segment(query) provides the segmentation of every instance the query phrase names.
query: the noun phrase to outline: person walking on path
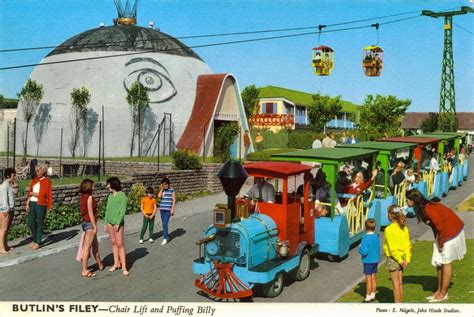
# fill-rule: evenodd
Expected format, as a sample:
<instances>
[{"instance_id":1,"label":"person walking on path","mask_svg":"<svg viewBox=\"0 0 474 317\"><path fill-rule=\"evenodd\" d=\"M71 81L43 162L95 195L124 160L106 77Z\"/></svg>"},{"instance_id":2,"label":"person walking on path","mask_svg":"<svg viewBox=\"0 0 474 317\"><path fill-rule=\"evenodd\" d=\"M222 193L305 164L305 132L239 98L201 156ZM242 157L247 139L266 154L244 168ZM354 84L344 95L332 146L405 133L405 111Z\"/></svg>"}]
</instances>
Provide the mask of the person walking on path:
<instances>
[{"instance_id":1,"label":"person walking on path","mask_svg":"<svg viewBox=\"0 0 474 317\"><path fill-rule=\"evenodd\" d=\"M86 179L81 182L80 189L81 196L80 199L80 212L82 220L82 228L85 234L82 252L82 268L81 275L84 277L94 277L96 274L88 270L88 263L91 247L92 249L92 253L98 266L99 271L104 270L104 264L102 263L99 251L97 236L97 201L93 196L93 191L94 183L91 179Z\"/></svg>"},{"instance_id":2,"label":"person walking on path","mask_svg":"<svg viewBox=\"0 0 474 317\"><path fill-rule=\"evenodd\" d=\"M392 282L394 298L395 303L403 303L403 270L407 267L410 262L412 254L411 249L411 245L409 231L406 225L406 217L403 212L402 208L396 205L391 205L388 210L388 217L391 222L391 224L385 228L384 235L385 238L383 247L387 260L386 264L389 271Z\"/></svg>"},{"instance_id":3,"label":"person walking on path","mask_svg":"<svg viewBox=\"0 0 474 317\"><path fill-rule=\"evenodd\" d=\"M163 178L158 195L158 197L160 200L160 213L163 225L163 239L161 245L165 245L169 240L169 234L168 225L170 217L174 215L174 211L176 200L175 193L174 189L170 187L170 180L167 178Z\"/></svg>"},{"instance_id":4,"label":"person walking on path","mask_svg":"<svg viewBox=\"0 0 474 317\"><path fill-rule=\"evenodd\" d=\"M143 223L140 235L139 243L142 244L145 233L148 227L149 238L148 242L152 243L154 242L153 237L153 231L154 225L155 215L157 208L156 204L156 200L154 197L154 191L152 187L147 187L146 191L146 195L141 199L141 211L143 214Z\"/></svg>"},{"instance_id":5,"label":"person walking on path","mask_svg":"<svg viewBox=\"0 0 474 317\"><path fill-rule=\"evenodd\" d=\"M47 169L44 165L39 165L35 167L36 177L31 181L28 194L28 197L26 201L26 211L28 214L28 224L32 234L33 242L30 247L34 250L40 249L43 235L44 222L47 210L52 209L52 185L50 180L46 177Z\"/></svg>"},{"instance_id":6,"label":"person walking on path","mask_svg":"<svg viewBox=\"0 0 474 317\"><path fill-rule=\"evenodd\" d=\"M448 299L448 289L450 285L452 274L452 267L451 263L455 260L459 260L463 259L466 252L466 245L464 231L464 223L451 209L439 203L428 201L417 189L413 189L406 192L407 205L414 208L418 222L422 221L432 228L435 238L433 246L432 265L437 268L437 290L430 296L425 298L431 302L439 302Z\"/></svg>"},{"instance_id":7,"label":"person walking on path","mask_svg":"<svg viewBox=\"0 0 474 317\"><path fill-rule=\"evenodd\" d=\"M360 247L359 248L359 252L363 265L363 271L366 278L366 296L363 302L367 303L375 300L376 282L376 276L379 260L380 262L380 244L379 239L377 234L375 234L376 223L375 219L370 218L365 221L365 225L366 235L362 238Z\"/></svg>"},{"instance_id":8,"label":"person walking on path","mask_svg":"<svg viewBox=\"0 0 474 317\"><path fill-rule=\"evenodd\" d=\"M105 224L104 229L108 231L112 245L113 256L114 260L113 266L109 270L109 272L113 272L121 268L124 276L128 276L129 274L126 263L126 256L124 234L124 219L127 207L128 201L126 194L122 192L122 188L120 180L116 177L110 177L106 183L110 193L108 197L105 216Z\"/></svg>"},{"instance_id":9,"label":"person walking on path","mask_svg":"<svg viewBox=\"0 0 474 317\"><path fill-rule=\"evenodd\" d=\"M15 197L12 184L13 185L15 178L16 172L14 168L5 168L4 174L5 180L0 186L0 255L8 254L8 251L11 249L8 245L8 234L10 219L13 215L14 205L15 207Z\"/></svg>"}]
</instances>

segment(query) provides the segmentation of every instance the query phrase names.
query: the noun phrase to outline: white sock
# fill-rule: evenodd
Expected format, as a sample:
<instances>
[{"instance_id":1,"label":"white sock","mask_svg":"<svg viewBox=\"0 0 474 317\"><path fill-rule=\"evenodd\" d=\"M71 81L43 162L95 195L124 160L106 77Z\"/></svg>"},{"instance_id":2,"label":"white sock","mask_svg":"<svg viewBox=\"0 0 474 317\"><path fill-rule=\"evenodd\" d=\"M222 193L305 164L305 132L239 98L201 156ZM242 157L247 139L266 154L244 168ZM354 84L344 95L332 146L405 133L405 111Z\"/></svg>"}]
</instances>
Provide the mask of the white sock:
<instances>
[{"instance_id":1,"label":"white sock","mask_svg":"<svg viewBox=\"0 0 474 317\"><path fill-rule=\"evenodd\" d=\"M370 299L375 299L375 292L374 292L370 294Z\"/></svg>"},{"instance_id":2,"label":"white sock","mask_svg":"<svg viewBox=\"0 0 474 317\"><path fill-rule=\"evenodd\" d=\"M371 295L367 294L366 293L365 301L370 301L371 299Z\"/></svg>"}]
</instances>

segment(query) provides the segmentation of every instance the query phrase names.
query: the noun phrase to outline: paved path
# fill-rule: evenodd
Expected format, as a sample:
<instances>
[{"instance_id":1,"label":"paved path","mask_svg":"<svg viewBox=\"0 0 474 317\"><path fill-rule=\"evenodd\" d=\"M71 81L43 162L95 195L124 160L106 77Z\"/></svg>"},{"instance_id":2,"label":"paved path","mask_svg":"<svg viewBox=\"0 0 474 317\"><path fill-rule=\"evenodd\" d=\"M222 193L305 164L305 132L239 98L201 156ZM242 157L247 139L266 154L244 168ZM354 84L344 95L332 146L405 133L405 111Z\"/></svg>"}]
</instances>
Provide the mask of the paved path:
<instances>
[{"instance_id":1,"label":"paved path","mask_svg":"<svg viewBox=\"0 0 474 317\"><path fill-rule=\"evenodd\" d=\"M157 243L138 244L138 232L141 227L142 217L138 215L126 216L126 246L131 275L125 279L120 273L98 272L95 278L80 278L80 264L74 260L77 248L80 230L79 226L56 232L48 237L49 241L46 246L36 251L31 251L28 246L29 241L17 240L12 244L18 247L8 256L0 257L0 290L0 300L16 300L103 301L135 301L206 302L210 300L197 294L193 282L196 277L191 271L191 263L198 255L198 249L194 242L203 237L202 232L211 222L211 210L216 202L227 202L224 192L219 194L179 203L176 214L171 221L171 242L165 246L160 245L161 227L158 221L155 226ZM256 297L254 302L333 302L343 293L355 285L362 277L361 267L357 247L350 251L349 257L340 263L332 263L322 259L315 259L311 273L306 281L287 284L282 294L276 299ZM471 179L456 190L450 192L442 202L453 208L473 191L474 179L471 172ZM415 219L410 219L408 224L413 239L433 240L431 231L425 224L418 224ZM100 250L106 264L112 265L110 244L105 233L100 231ZM458 214L465 220L467 236L473 237L473 213L465 212ZM474 164L470 164L472 172Z\"/></svg>"}]
</instances>

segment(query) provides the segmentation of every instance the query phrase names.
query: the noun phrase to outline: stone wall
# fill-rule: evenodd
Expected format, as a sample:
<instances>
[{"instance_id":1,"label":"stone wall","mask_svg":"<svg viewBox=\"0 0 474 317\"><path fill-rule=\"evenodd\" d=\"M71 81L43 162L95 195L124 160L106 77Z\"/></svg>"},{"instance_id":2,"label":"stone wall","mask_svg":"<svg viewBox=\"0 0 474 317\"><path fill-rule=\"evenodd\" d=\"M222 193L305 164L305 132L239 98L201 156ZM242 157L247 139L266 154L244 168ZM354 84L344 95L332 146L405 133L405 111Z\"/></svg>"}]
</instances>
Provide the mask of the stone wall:
<instances>
[{"instance_id":1,"label":"stone wall","mask_svg":"<svg viewBox=\"0 0 474 317\"><path fill-rule=\"evenodd\" d=\"M122 186L125 193L129 192L133 183L141 183L147 186L151 186L157 191L162 179L165 176L169 178L171 182L171 186L175 189L177 193L184 193L188 195L205 190L215 193L223 190L217 177L217 173L222 165L220 164L213 164L211 165L205 165L202 170L175 170L167 172L158 173L149 173L135 174L130 178L122 181ZM76 184L72 185L67 185L53 186L53 204L77 204L80 196L78 191L79 185ZM16 199L14 223L20 223L25 221L26 214L25 209L26 195L27 191L25 191L25 195ZM109 194L105 186L105 182L97 182L94 188L94 196L100 201L106 201Z\"/></svg>"},{"instance_id":2,"label":"stone wall","mask_svg":"<svg viewBox=\"0 0 474 317\"><path fill-rule=\"evenodd\" d=\"M106 175L131 177L135 174L152 173L156 173L157 169L157 163L122 161L105 161L105 171ZM80 175L86 171L86 166L98 164L98 161L69 159L70 158L62 160L61 164L79 164L78 175ZM37 163L44 163L45 161L49 161L50 165L53 169L53 173L60 176L61 170L60 160L56 158L40 158ZM172 163L160 163L160 172L172 171ZM7 165L6 156L0 156L0 169L5 168ZM16 164L21 163L21 156L16 156ZM9 165L12 165L12 159L10 156Z\"/></svg>"}]
</instances>

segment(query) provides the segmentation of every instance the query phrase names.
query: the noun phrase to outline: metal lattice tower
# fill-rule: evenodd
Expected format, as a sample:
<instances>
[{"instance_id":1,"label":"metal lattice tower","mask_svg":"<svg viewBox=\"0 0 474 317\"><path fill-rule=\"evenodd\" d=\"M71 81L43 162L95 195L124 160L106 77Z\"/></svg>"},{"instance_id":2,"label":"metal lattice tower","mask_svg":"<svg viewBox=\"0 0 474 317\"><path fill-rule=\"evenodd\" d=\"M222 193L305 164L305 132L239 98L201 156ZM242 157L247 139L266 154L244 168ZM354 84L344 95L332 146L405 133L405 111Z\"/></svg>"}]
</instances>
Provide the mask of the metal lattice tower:
<instances>
[{"instance_id":1,"label":"metal lattice tower","mask_svg":"<svg viewBox=\"0 0 474 317\"><path fill-rule=\"evenodd\" d=\"M424 15L436 18L440 17L444 17L444 43L441 80L440 99L438 125L439 130L448 132L457 130L455 99L454 69L453 48L453 39L452 34L453 16L470 13L474 12L472 8L464 6L460 9L462 10L445 12L435 12L427 10L422 10L422 15Z\"/></svg>"}]
</instances>

